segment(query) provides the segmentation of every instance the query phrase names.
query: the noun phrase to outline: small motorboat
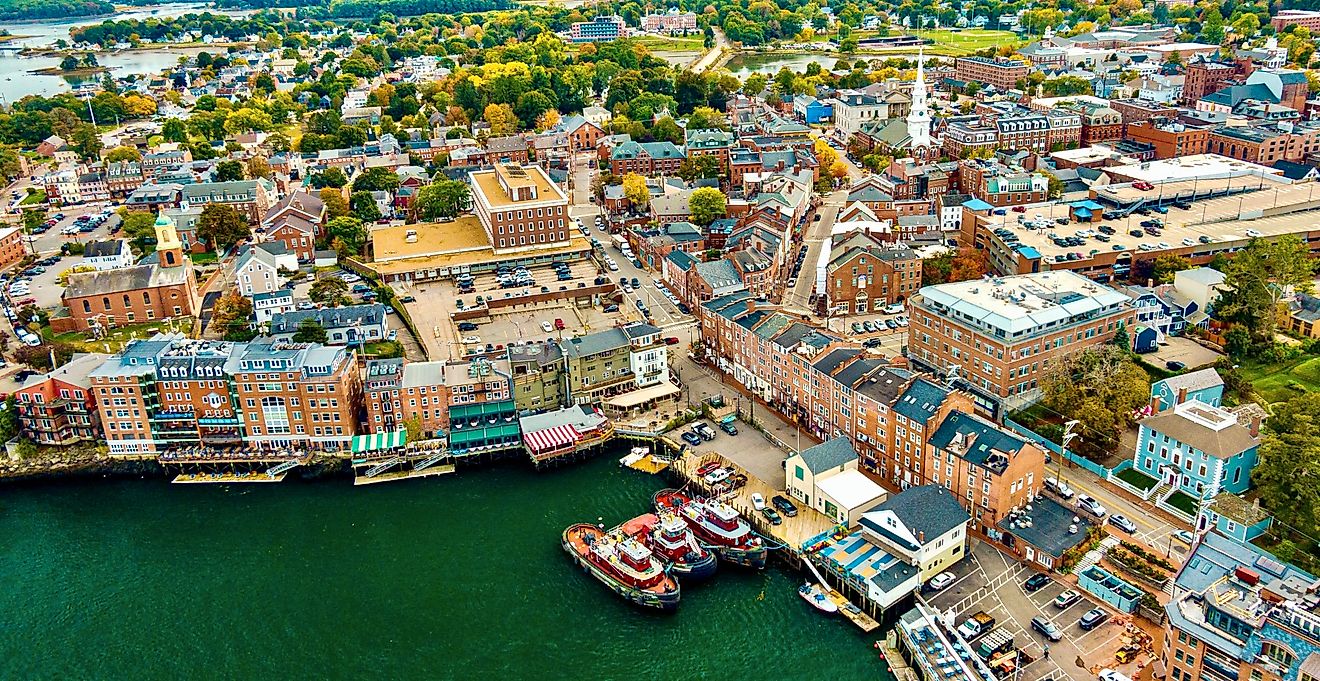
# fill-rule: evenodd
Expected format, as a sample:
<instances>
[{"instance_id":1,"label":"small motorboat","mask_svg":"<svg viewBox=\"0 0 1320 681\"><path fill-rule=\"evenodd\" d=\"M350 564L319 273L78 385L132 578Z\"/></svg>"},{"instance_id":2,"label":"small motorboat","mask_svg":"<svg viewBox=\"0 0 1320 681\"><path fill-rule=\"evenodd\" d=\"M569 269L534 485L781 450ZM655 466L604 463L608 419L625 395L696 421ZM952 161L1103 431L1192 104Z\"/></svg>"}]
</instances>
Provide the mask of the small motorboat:
<instances>
[{"instance_id":1,"label":"small motorboat","mask_svg":"<svg viewBox=\"0 0 1320 681\"><path fill-rule=\"evenodd\" d=\"M646 447L633 447L628 455L626 455L618 461L623 466L630 466L646 458L650 453L650 449Z\"/></svg>"},{"instance_id":2,"label":"small motorboat","mask_svg":"<svg viewBox=\"0 0 1320 681\"><path fill-rule=\"evenodd\" d=\"M798 588L798 592L801 597L814 607L822 612L831 613L837 612L838 606L827 595L820 585L809 582Z\"/></svg>"}]
</instances>

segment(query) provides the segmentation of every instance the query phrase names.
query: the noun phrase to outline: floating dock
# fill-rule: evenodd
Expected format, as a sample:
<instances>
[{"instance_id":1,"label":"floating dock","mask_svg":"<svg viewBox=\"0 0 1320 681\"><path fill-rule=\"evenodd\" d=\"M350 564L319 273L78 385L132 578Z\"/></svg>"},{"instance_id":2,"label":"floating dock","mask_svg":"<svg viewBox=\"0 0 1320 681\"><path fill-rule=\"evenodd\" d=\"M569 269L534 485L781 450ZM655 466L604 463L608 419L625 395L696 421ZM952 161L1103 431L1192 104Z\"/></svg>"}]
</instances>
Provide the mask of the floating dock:
<instances>
[{"instance_id":1,"label":"floating dock","mask_svg":"<svg viewBox=\"0 0 1320 681\"><path fill-rule=\"evenodd\" d=\"M250 483L275 483L283 481L288 473L279 473L273 476L263 472L254 471L240 474L234 473L180 473L170 482L178 484L209 484Z\"/></svg>"}]
</instances>

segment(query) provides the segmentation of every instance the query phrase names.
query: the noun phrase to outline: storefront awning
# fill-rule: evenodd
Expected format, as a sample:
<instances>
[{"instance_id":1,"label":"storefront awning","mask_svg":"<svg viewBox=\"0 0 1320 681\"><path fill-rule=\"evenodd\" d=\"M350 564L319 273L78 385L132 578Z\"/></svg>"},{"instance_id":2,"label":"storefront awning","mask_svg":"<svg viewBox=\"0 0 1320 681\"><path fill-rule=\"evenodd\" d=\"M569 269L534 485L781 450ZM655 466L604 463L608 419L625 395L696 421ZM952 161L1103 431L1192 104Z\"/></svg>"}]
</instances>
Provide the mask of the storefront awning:
<instances>
[{"instance_id":1,"label":"storefront awning","mask_svg":"<svg viewBox=\"0 0 1320 681\"><path fill-rule=\"evenodd\" d=\"M392 432L368 434L355 436L352 443L352 453L356 454L364 452L401 448L406 444L407 438L406 429Z\"/></svg>"},{"instance_id":2,"label":"storefront awning","mask_svg":"<svg viewBox=\"0 0 1320 681\"><path fill-rule=\"evenodd\" d=\"M528 449L537 452L552 450L567 445L576 443L580 435L574 427L566 424L524 434L524 441Z\"/></svg>"},{"instance_id":3,"label":"storefront awning","mask_svg":"<svg viewBox=\"0 0 1320 681\"><path fill-rule=\"evenodd\" d=\"M626 393L608 401L607 404L613 407L626 409L638 406L652 400L667 397L679 392L680 388L667 382Z\"/></svg>"}]
</instances>

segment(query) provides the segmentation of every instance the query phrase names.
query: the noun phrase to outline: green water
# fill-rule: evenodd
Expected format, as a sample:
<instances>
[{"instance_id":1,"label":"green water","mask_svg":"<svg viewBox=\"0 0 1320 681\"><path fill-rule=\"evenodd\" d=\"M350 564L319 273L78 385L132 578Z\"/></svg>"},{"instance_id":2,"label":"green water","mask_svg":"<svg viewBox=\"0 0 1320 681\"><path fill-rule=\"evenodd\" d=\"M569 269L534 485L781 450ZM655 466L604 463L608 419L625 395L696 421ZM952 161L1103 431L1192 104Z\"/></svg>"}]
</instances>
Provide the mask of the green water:
<instances>
[{"instance_id":1,"label":"green water","mask_svg":"<svg viewBox=\"0 0 1320 681\"><path fill-rule=\"evenodd\" d=\"M682 605L674 616L643 612L619 600L573 567L559 545L560 531L574 521L617 522L644 511L663 480L623 469L609 455L572 468L539 474L513 464L430 479L353 488L347 480L240 486L170 485L161 480L92 481L0 488L0 679L733 679L888 679L867 638L844 620L815 613L794 593L799 578L778 567L754 574L722 567L712 582L684 589Z\"/></svg>"}]
</instances>

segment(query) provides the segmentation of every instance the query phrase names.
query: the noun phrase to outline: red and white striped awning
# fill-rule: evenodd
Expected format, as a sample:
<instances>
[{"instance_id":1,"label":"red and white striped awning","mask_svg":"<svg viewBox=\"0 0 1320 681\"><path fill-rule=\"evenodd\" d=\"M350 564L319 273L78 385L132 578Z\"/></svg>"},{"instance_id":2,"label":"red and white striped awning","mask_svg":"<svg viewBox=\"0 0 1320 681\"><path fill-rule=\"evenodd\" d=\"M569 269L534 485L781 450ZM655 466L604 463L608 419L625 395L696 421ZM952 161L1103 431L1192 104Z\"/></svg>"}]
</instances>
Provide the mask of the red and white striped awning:
<instances>
[{"instance_id":1,"label":"red and white striped awning","mask_svg":"<svg viewBox=\"0 0 1320 681\"><path fill-rule=\"evenodd\" d=\"M576 442L580 436L577 430L571 425L562 425L525 434L524 439L525 445L534 452L540 452L554 449Z\"/></svg>"}]
</instances>

